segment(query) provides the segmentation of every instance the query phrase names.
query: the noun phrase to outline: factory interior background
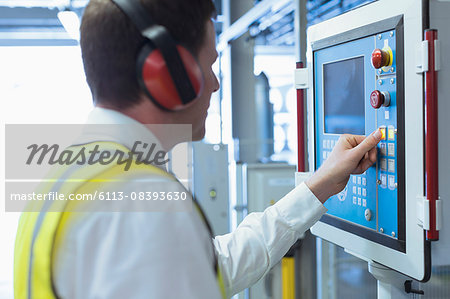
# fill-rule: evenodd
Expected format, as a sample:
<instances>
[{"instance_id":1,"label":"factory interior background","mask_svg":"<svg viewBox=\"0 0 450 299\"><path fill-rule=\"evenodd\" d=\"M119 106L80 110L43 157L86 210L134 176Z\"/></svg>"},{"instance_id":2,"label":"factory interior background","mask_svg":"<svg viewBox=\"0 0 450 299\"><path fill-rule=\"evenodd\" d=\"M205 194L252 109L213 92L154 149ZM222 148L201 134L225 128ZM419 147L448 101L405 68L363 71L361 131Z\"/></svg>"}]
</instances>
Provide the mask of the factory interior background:
<instances>
[{"instance_id":1,"label":"factory interior background","mask_svg":"<svg viewBox=\"0 0 450 299\"><path fill-rule=\"evenodd\" d=\"M298 26L299 18L304 18L307 27L373 2L369 0L214 0L218 14L215 24L220 57L213 67L222 88L213 95L206 122L206 135L203 141L187 145L192 153L193 181L189 187L199 199L213 219L212 223L215 233L224 233L237 226L244 216L253 211L260 211L293 188L297 159L297 98L293 75L302 45ZM92 106L91 94L85 80L77 34L78 22L88 1L82 0L0 0L0 109L2 128L7 124L83 124ZM295 258L295 298L361 298L362 293L366 299L376 298L377 280L367 271L367 263L345 252L342 248L315 237L308 231L289 254ZM5 213L0 210L0 298L12 298L13 248L19 213ZM416 282L413 286L422 288L427 295L410 298L450 298L450 266L433 267L432 278L426 285ZM280 268L276 268L252 288L241 293L235 298L280 298ZM261 193L249 194L258 184L258 177L253 181L243 179L242 173L260 172L279 178L270 182L274 184L271 195L261 202L254 203L254 198L260 198ZM231 32L227 29L235 22L249 23L245 32ZM234 34L239 37L230 41L231 50L219 42L227 35ZM232 98L253 97L249 103L231 105ZM63 25L59 12L72 12L72 20ZM251 125L245 129L242 124L246 118L246 114L255 116ZM214 171L214 179L202 174L203 170ZM254 139L240 138L253 129ZM205 156L214 161L214 167L200 159ZM238 58L239 62L230 62L230 53ZM248 193L242 196L244 183ZM238 90L229 86L240 86L243 90ZM248 81L250 73L253 77L250 85ZM231 72L235 75L230 79Z\"/></svg>"}]
</instances>

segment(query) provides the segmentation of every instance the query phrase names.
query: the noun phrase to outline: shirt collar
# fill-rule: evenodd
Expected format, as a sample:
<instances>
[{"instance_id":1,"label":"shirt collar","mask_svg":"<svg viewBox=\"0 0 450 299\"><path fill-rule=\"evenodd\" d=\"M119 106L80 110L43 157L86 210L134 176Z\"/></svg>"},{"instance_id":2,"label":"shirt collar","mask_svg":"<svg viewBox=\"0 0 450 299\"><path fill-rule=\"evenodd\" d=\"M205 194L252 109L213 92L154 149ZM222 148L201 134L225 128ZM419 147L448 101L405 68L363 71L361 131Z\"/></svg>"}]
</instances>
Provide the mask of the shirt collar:
<instances>
[{"instance_id":1,"label":"shirt collar","mask_svg":"<svg viewBox=\"0 0 450 299\"><path fill-rule=\"evenodd\" d=\"M76 143L79 144L89 143L97 141L108 141L118 143L130 149L132 149L136 141L149 144L149 145L154 144L154 153L161 151L165 152L159 140L151 131L151 125L145 126L134 119L114 110L97 107L95 107L90 113L87 119L86 126L84 127L82 135L77 139ZM167 169L167 165L164 165L159 168Z\"/></svg>"}]
</instances>

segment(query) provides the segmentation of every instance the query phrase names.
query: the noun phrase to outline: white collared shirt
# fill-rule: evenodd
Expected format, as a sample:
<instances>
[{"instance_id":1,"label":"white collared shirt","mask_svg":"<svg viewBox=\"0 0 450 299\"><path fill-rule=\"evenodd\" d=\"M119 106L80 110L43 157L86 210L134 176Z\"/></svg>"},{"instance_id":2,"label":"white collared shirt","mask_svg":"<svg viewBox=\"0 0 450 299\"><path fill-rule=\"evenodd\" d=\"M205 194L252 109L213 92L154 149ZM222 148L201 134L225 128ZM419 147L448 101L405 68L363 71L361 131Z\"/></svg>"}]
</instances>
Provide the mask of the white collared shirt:
<instances>
[{"instance_id":1,"label":"white collared shirt","mask_svg":"<svg viewBox=\"0 0 450 299\"><path fill-rule=\"evenodd\" d=\"M62 245L56 250L53 270L55 287L60 298L196 298L221 299L213 267L215 249L223 276L227 295L230 296L248 287L260 279L280 260L295 241L325 213L326 209L308 188L305 184L301 184L272 206L263 212L249 214L234 232L214 238L212 242L202 219L196 211L186 212L142 212L120 213L94 213L74 223L63 237ZM88 123L115 124L136 124L136 121L118 112L95 107L89 118ZM127 145L126 135L110 136L112 141ZM134 190L133 181L119 188ZM149 138L156 139L151 132L147 132ZM92 134L92 141L96 141Z\"/></svg>"}]
</instances>

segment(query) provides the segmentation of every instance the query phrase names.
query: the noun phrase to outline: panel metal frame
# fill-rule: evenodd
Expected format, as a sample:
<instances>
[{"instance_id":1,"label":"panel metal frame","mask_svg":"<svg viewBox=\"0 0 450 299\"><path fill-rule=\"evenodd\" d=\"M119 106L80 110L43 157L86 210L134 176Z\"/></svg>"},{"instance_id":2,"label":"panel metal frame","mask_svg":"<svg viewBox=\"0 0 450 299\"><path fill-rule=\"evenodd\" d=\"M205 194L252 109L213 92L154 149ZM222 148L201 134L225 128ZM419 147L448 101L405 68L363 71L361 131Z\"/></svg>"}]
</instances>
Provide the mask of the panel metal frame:
<instances>
[{"instance_id":1,"label":"panel metal frame","mask_svg":"<svg viewBox=\"0 0 450 299\"><path fill-rule=\"evenodd\" d=\"M399 85L399 90L405 90L404 98L409 100L404 107L405 123L404 133L405 187L405 248L403 252L378 243L344 230L334 225L320 221L312 228L313 234L338 245L357 256L371 262L377 262L413 278L423 281L428 280L431 272L430 243L425 240L423 228L417 225L417 198L424 195L424 179L423 114L423 97L424 87L422 75L415 72L415 46L422 41L423 30L425 25L422 0L401 0L395 1L381 0L313 26L308 29L308 42L307 59L310 72L310 82L314 82L313 67L313 50L331 41L335 44L345 42L336 38L343 33L347 33L347 39L351 40L365 34L357 29L384 21L388 23L400 16L403 17L405 54L404 59L404 77L403 88ZM308 90L308 149L310 165L315 165L314 118L314 86ZM373 31L384 31L374 26Z\"/></svg>"},{"instance_id":2,"label":"panel metal frame","mask_svg":"<svg viewBox=\"0 0 450 299\"><path fill-rule=\"evenodd\" d=\"M359 39L366 38L381 32L395 30L396 46L396 59L397 67L396 71L397 89L397 124L398 132L397 136L398 152L404 152L404 98L403 85L404 81L403 52L403 17L400 15L394 17L345 32L314 42L311 46L313 52ZM397 203L398 209L398 235L397 239L391 238L375 231L339 218L327 214L322 217L321 221L357 235L372 241L402 252L406 252L405 239L405 188L404 179L405 175L404 160L404 156L400 155L397 160L398 164L398 199ZM314 165L318 165L318 157L315 157ZM345 59L355 58L352 55ZM313 114L316 115L316 110Z\"/></svg>"}]
</instances>

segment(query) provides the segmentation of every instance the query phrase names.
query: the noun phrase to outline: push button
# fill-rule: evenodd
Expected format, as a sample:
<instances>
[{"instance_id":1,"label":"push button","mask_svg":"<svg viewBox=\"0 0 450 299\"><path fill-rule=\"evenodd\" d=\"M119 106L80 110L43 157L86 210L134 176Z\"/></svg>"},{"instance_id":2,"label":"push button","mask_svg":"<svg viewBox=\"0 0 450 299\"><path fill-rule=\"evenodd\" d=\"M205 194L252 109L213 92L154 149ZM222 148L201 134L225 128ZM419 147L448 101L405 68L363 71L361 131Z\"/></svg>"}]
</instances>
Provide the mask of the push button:
<instances>
[{"instance_id":1,"label":"push button","mask_svg":"<svg viewBox=\"0 0 450 299\"><path fill-rule=\"evenodd\" d=\"M395 155L395 144L393 143L389 143L388 146L388 156L394 157Z\"/></svg>"},{"instance_id":2,"label":"push button","mask_svg":"<svg viewBox=\"0 0 450 299\"><path fill-rule=\"evenodd\" d=\"M386 188L387 184L387 179L386 174L382 174L380 175L381 187Z\"/></svg>"},{"instance_id":3,"label":"push button","mask_svg":"<svg viewBox=\"0 0 450 299\"><path fill-rule=\"evenodd\" d=\"M380 129L381 135L381 140L386 140L386 127L384 126L382 126L378 129Z\"/></svg>"},{"instance_id":4,"label":"push button","mask_svg":"<svg viewBox=\"0 0 450 299\"><path fill-rule=\"evenodd\" d=\"M395 140L395 128L393 127L389 127L388 130L388 140Z\"/></svg>"},{"instance_id":5,"label":"push button","mask_svg":"<svg viewBox=\"0 0 450 299\"><path fill-rule=\"evenodd\" d=\"M395 188L395 176L391 175L389 175L388 178L388 185L389 189L394 190Z\"/></svg>"},{"instance_id":6,"label":"push button","mask_svg":"<svg viewBox=\"0 0 450 299\"><path fill-rule=\"evenodd\" d=\"M380 159L380 170L382 171L386 171L387 169L387 160L385 159Z\"/></svg>"},{"instance_id":7,"label":"push button","mask_svg":"<svg viewBox=\"0 0 450 299\"><path fill-rule=\"evenodd\" d=\"M386 147L386 143L380 143L380 152L382 156L386 156L387 154Z\"/></svg>"},{"instance_id":8,"label":"push button","mask_svg":"<svg viewBox=\"0 0 450 299\"><path fill-rule=\"evenodd\" d=\"M395 172L395 160L393 159L388 159L388 172Z\"/></svg>"},{"instance_id":9,"label":"push button","mask_svg":"<svg viewBox=\"0 0 450 299\"><path fill-rule=\"evenodd\" d=\"M375 69L377 69L390 65L390 53L387 51L383 49L379 49L377 48L372 52L371 59L372 65L373 65Z\"/></svg>"},{"instance_id":10,"label":"push button","mask_svg":"<svg viewBox=\"0 0 450 299\"><path fill-rule=\"evenodd\" d=\"M390 102L390 94L387 92L377 90L373 90L370 96L370 102L373 108L378 109L382 106L386 106L385 107L389 106Z\"/></svg>"}]
</instances>

